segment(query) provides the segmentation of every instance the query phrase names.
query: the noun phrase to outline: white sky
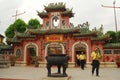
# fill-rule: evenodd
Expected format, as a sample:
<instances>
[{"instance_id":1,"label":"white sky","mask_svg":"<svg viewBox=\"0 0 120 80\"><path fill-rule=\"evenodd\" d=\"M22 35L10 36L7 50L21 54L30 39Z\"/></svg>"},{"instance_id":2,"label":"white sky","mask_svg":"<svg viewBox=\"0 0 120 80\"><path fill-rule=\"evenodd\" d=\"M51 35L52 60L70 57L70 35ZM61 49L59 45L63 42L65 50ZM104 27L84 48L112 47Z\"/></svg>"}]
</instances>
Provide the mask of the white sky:
<instances>
[{"instance_id":1,"label":"white sky","mask_svg":"<svg viewBox=\"0 0 120 80\"><path fill-rule=\"evenodd\" d=\"M107 8L101 7L101 4L108 6L113 6L113 1L115 0L0 0L0 34L4 35L4 33L7 28L11 24L15 21L15 18L11 16L15 15L17 9L18 13L22 13L22 12L26 11L26 13L22 15L21 15L17 17L23 19L26 23L32 18L36 18L40 20L40 23L42 23L42 21L38 16L36 11L38 10L40 12L44 10L44 5L48 5L50 3L62 2L66 4L66 8L73 8L73 13L75 13L74 17L70 19L70 23L71 22L76 26L85 22L88 21L90 25L90 29L93 29L95 27L99 28L102 23L103 25L104 32L109 31L109 30L116 31L114 22L114 10L111 8ZM117 27L119 32L120 30L120 8L119 9L116 9L117 21L118 27ZM116 6L120 6L120 0L116 0Z\"/></svg>"}]
</instances>

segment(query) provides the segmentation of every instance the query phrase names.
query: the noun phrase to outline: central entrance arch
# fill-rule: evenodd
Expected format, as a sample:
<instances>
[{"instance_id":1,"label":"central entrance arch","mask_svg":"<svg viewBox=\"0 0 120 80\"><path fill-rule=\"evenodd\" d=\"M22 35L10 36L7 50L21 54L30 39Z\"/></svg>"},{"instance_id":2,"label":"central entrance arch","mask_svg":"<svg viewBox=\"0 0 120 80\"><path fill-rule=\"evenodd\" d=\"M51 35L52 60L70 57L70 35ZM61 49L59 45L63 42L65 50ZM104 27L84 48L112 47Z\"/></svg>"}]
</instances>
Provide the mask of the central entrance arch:
<instances>
[{"instance_id":1,"label":"central entrance arch","mask_svg":"<svg viewBox=\"0 0 120 80\"><path fill-rule=\"evenodd\" d=\"M48 44L47 44L45 48L45 56L49 54L64 54L64 48L63 44L55 42L52 43L52 42Z\"/></svg>"}]
</instances>

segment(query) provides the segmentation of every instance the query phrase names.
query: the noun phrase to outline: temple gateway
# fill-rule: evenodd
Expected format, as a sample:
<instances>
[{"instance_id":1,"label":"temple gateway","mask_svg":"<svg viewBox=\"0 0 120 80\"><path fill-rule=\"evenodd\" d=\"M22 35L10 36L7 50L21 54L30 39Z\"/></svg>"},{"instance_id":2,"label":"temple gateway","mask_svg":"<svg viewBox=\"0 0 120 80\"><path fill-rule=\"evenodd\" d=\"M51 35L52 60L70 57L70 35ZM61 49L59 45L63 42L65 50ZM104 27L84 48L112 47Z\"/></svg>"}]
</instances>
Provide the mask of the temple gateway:
<instances>
[{"instance_id":1,"label":"temple gateway","mask_svg":"<svg viewBox=\"0 0 120 80\"><path fill-rule=\"evenodd\" d=\"M23 33L21 33L17 32L13 38L9 39L7 39L7 42L11 44L14 50L14 54L18 57L17 62L20 65L25 65L29 66L34 64L32 57L37 56L39 59L40 66L46 66L46 61L45 57L49 54L66 54L70 56L69 65L69 66L73 67L77 65L76 60L77 60L76 55L81 53L82 50L85 54L87 59L86 58L87 65L90 65L91 61L91 57L90 57L92 50L96 47L98 47L100 49L102 57L101 61L101 65L102 63L104 67L105 65L106 67L105 63L112 66L115 66L116 57L120 55L120 44L118 43L106 43L106 41L108 41L110 39L108 35L103 34L103 26L101 25L100 27L90 30L89 27L90 26L88 22L86 22L77 26L75 26L70 22L70 18L74 17L74 12L73 14L72 9L66 8L65 4L61 3L50 3L49 5L45 6L44 7L44 11L41 12L37 11L38 15L43 21L42 27L40 29L39 27L36 29L31 28L27 28L25 32Z\"/></svg>"}]
</instances>

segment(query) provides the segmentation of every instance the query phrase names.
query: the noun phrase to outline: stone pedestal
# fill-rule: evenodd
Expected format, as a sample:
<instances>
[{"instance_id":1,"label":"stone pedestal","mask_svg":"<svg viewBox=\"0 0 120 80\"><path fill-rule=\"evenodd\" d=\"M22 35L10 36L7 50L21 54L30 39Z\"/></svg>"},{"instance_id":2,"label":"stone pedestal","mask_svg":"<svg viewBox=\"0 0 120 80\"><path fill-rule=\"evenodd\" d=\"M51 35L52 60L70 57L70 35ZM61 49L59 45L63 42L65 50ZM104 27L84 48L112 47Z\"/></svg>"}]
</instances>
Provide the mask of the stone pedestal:
<instances>
[{"instance_id":1,"label":"stone pedestal","mask_svg":"<svg viewBox=\"0 0 120 80\"><path fill-rule=\"evenodd\" d=\"M47 77L41 79L43 80L71 80L71 76L67 76L69 77Z\"/></svg>"},{"instance_id":2,"label":"stone pedestal","mask_svg":"<svg viewBox=\"0 0 120 80\"><path fill-rule=\"evenodd\" d=\"M56 73L52 73L48 76L51 77L67 77L67 74Z\"/></svg>"}]
</instances>

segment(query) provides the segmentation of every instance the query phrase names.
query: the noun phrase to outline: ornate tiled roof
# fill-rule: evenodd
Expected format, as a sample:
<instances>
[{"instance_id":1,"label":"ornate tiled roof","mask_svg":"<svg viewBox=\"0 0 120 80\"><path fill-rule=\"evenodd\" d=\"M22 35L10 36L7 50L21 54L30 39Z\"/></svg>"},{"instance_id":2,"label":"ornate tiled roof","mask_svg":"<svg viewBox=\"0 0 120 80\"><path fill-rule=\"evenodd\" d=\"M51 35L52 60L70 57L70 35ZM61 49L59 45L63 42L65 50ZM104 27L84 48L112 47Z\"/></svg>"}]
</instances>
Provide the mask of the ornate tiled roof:
<instances>
[{"instance_id":1,"label":"ornate tiled roof","mask_svg":"<svg viewBox=\"0 0 120 80\"><path fill-rule=\"evenodd\" d=\"M79 33L80 31L80 29L78 28L69 28L65 29L55 29L45 30L37 29L33 29L29 31L31 34L42 34L40 35L45 34L59 34L63 33L61 34L72 33Z\"/></svg>"},{"instance_id":2,"label":"ornate tiled roof","mask_svg":"<svg viewBox=\"0 0 120 80\"><path fill-rule=\"evenodd\" d=\"M61 3L57 3L53 4L55 3L51 3L47 6L44 6L46 11L48 12L53 11L65 11L66 10L65 5L66 4Z\"/></svg>"},{"instance_id":3,"label":"ornate tiled roof","mask_svg":"<svg viewBox=\"0 0 120 80\"><path fill-rule=\"evenodd\" d=\"M48 13L44 11L42 12L37 11L38 15L40 18L44 18L48 17Z\"/></svg>"},{"instance_id":4,"label":"ornate tiled roof","mask_svg":"<svg viewBox=\"0 0 120 80\"><path fill-rule=\"evenodd\" d=\"M92 37L91 40L94 41L104 41L109 40L109 36L108 35L104 35L102 36Z\"/></svg>"},{"instance_id":5,"label":"ornate tiled roof","mask_svg":"<svg viewBox=\"0 0 120 80\"><path fill-rule=\"evenodd\" d=\"M97 36L96 33L97 32L86 32L84 33L77 33L72 35L75 37L80 37L93 36Z\"/></svg>"},{"instance_id":6,"label":"ornate tiled roof","mask_svg":"<svg viewBox=\"0 0 120 80\"><path fill-rule=\"evenodd\" d=\"M71 10L69 9L65 10L67 11L61 12L63 13L60 15L65 16L73 17L74 15L72 12L72 8Z\"/></svg>"},{"instance_id":7,"label":"ornate tiled roof","mask_svg":"<svg viewBox=\"0 0 120 80\"><path fill-rule=\"evenodd\" d=\"M73 17L74 15L72 12L72 8L70 11L70 9L65 7L65 4L61 3L57 3L53 4L55 3L51 3L47 6L44 6L46 11L41 12L37 11L38 14L40 18L44 18L48 17L48 12L57 11L62 11L61 16L64 16L62 17L66 16Z\"/></svg>"},{"instance_id":8,"label":"ornate tiled roof","mask_svg":"<svg viewBox=\"0 0 120 80\"><path fill-rule=\"evenodd\" d=\"M24 32L26 33L16 33L16 37L21 38L32 38L36 37L36 35L32 35L28 33Z\"/></svg>"},{"instance_id":9,"label":"ornate tiled roof","mask_svg":"<svg viewBox=\"0 0 120 80\"><path fill-rule=\"evenodd\" d=\"M103 34L103 25L100 25L102 26L98 29L94 28L94 30L92 30L97 32L97 37L92 37L91 40L94 41L105 41L110 39L109 35L105 34Z\"/></svg>"},{"instance_id":10,"label":"ornate tiled roof","mask_svg":"<svg viewBox=\"0 0 120 80\"><path fill-rule=\"evenodd\" d=\"M78 28L68 28L66 29L53 29L49 30L35 29L29 29L25 32L23 33L19 33L17 32L15 37L13 38L7 38L6 41L8 44L11 43L19 43L22 41L20 40L27 39L25 40L30 39L35 39L36 37L36 35L40 35L49 34L57 34L55 33L59 34L63 33L61 34L72 33L76 33L80 32L80 29Z\"/></svg>"},{"instance_id":11,"label":"ornate tiled roof","mask_svg":"<svg viewBox=\"0 0 120 80\"><path fill-rule=\"evenodd\" d=\"M109 40L109 35L104 35L103 32L103 25L100 25L102 26L98 29L96 29L96 27L92 30L93 31L89 30L89 25L88 22L84 23L77 26L80 27L80 33L74 34L75 37L81 37L92 36L91 39L93 41L104 41Z\"/></svg>"},{"instance_id":12,"label":"ornate tiled roof","mask_svg":"<svg viewBox=\"0 0 120 80\"><path fill-rule=\"evenodd\" d=\"M104 45L103 48L112 48L115 49L113 48L117 49L116 48L120 49L120 43L108 43Z\"/></svg>"},{"instance_id":13,"label":"ornate tiled roof","mask_svg":"<svg viewBox=\"0 0 120 80\"><path fill-rule=\"evenodd\" d=\"M29 39L27 40L36 38L36 35L31 35L29 32L29 28L26 32L22 33L16 32L15 36L12 38L7 38L6 41L8 43L20 43L23 39L27 39L25 40Z\"/></svg>"},{"instance_id":14,"label":"ornate tiled roof","mask_svg":"<svg viewBox=\"0 0 120 80\"><path fill-rule=\"evenodd\" d=\"M86 23L80 24L76 27L79 27L80 29L80 33L74 34L74 37L80 37L93 36L97 36L97 32L95 31L90 31L89 29L89 25L87 21Z\"/></svg>"},{"instance_id":15,"label":"ornate tiled roof","mask_svg":"<svg viewBox=\"0 0 120 80\"><path fill-rule=\"evenodd\" d=\"M22 41L20 39L13 37L15 38L7 38L6 41L8 43L20 43Z\"/></svg>"},{"instance_id":16,"label":"ornate tiled roof","mask_svg":"<svg viewBox=\"0 0 120 80\"><path fill-rule=\"evenodd\" d=\"M4 50L13 49L13 47L9 45L2 45L1 47L0 45L0 50Z\"/></svg>"}]
</instances>

